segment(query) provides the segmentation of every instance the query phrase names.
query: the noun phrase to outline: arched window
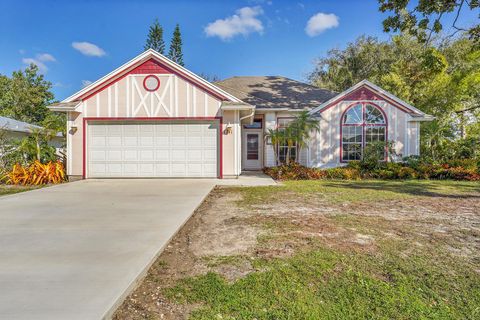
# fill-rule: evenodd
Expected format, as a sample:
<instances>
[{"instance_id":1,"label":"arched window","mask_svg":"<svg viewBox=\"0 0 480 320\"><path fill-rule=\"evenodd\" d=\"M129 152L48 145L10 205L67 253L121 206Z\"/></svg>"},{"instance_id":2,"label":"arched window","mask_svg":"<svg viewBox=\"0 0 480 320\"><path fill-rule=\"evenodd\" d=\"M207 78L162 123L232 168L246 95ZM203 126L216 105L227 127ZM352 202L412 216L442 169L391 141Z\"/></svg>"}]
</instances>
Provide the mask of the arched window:
<instances>
[{"instance_id":1,"label":"arched window","mask_svg":"<svg viewBox=\"0 0 480 320\"><path fill-rule=\"evenodd\" d=\"M379 141L387 143L387 120L382 110L378 107L370 103L358 103L349 107L342 116L341 121L341 161L344 162L354 160L361 160L365 146L370 143Z\"/></svg>"}]
</instances>

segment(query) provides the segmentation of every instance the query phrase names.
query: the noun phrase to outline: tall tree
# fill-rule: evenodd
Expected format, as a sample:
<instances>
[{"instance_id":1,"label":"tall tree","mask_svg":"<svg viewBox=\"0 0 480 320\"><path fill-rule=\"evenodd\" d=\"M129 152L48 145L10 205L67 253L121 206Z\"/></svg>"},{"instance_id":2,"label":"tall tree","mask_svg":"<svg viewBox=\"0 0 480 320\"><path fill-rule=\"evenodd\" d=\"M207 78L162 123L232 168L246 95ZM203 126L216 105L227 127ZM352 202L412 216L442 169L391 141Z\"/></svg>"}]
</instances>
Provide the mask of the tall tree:
<instances>
[{"instance_id":1,"label":"tall tree","mask_svg":"<svg viewBox=\"0 0 480 320\"><path fill-rule=\"evenodd\" d=\"M407 32L415 36L422 42L429 42L433 34L442 32L445 16L451 12L453 15L453 21L450 26L455 30L454 33L461 32L465 32L469 34L470 38L480 44L480 25L478 22L468 26L460 26L458 21L460 16L469 10L476 13L480 19L480 0L420 0L416 1L408 0L379 0L380 7L379 8L381 12L390 12L392 15L383 20L384 32L397 31Z\"/></svg>"},{"instance_id":2,"label":"tall tree","mask_svg":"<svg viewBox=\"0 0 480 320\"><path fill-rule=\"evenodd\" d=\"M433 160L453 156L457 145L468 145L467 141L478 141L480 137L480 51L473 41L465 37L438 41L434 44L426 45L407 35L394 36L390 41L379 41L375 39L368 41L363 37L348 45L345 50L333 50L319 60L315 69L308 78L314 85L339 91L343 91L362 79L368 79L425 112L437 117L435 121L422 124L421 148L424 155L429 155Z\"/></svg>"},{"instance_id":3,"label":"tall tree","mask_svg":"<svg viewBox=\"0 0 480 320\"><path fill-rule=\"evenodd\" d=\"M159 24L158 19L155 19L154 23L150 26L149 31L144 49L145 51L149 49L153 49L162 54L164 54L165 48L165 44L163 38L163 29L161 25Z\"/></svg>"},{"instance_id":4,"label":"tall tree","mask_svg":"<svg viewBox=\"0 0 480 320\"><path fill-rule=\"evenodd\" d=\"M168 58L182 66L184 66L183 56L182 49L182 42L180 29L179 24L177 24L173 33L173 37L172 38L168 55Z\"/></svg>"},{"instance_id":5,"label":"tall tree","mask_svg":"<svg viewBox=\"0 0 480 320\"><path fill-rule=\"evenodd\" d=\"M329 50L326 56L321 58L316 61L315 69L309 76L310 82L316 86L340 92L367 78L374 82L378 81L378 77L388 72L390 65L394 62L395 58L391 53L391 49L388 44L384 42L380 42L377 38L368 36L360 36L355 42L351 43L343 50L337 48Z\"/></svg>"},{"instance_id":6,"label":"tall tree","mask_svg":"<svg viewBox=\"0 0 480 320\"><path fill-rule=\"evenodd\" d=\"M14 119L40 125L50 112L46 106L52 102L54 98L54 94L50 91L52 86L50 82L45 80L43 75L38 73L38 67L32 64L23 70L14 71L11 78L0 74L0 115L14 118Z\"/></svg>"}]
</instances>

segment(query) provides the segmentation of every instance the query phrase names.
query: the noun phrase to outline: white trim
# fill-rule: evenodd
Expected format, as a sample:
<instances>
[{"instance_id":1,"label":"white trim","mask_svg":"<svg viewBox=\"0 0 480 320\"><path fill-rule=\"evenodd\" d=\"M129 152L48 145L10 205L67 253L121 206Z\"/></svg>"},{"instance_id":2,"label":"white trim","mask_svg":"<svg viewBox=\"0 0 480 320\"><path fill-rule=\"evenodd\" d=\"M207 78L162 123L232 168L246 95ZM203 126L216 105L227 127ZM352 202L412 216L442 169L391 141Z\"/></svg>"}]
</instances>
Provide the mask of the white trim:
<instances>
[{"instance_id":1,"label":"white trim","mask_svg":"<svg viewBox=\"0 0 480 320\"><path fill-rule=\"evenodd\" d=\"M126 103L125 108L126 106L126 117L130 117L130 97L129 82L130 77L128 76L124 79L126 79Z\"/></svg>"},{"instance_id":2,"label":"white trim","mask_svg":"<svg viewBox=\"0 0 480 320\"><path fill-rule=\"evenodd\" d=\"M204 92L204 116L207 116L208 114L208 96L207 92Z\"/></svg>"},{"instance_id":3,"label":"white trim","mask_svg":"<svg viewBox=\"0 0 480 320\"><path fill-rule=\"evenodd\" d=\"M179 98L178 93L178 76L175 76L174 80L175 92L175 116L178 117L178 102Z\"/></svg>"},{"instance_id":4,"label":"white trim","mask_svg":"<svg viewBox=\"0 0 480 320\"><path fill-rule=\"evenodd\" d=\"M194 86L192 86L192 97L193 95L192 102L193 109L192 113L194 118L196 115L196 110L197 108L196 101L197 103L196 98L196 87Z\"/></svg>"},{"instance_id":5,"label":"white trim","mask_svg":"<svg viewBox=\"0 0 480 320\"><path fill-rule=\"evenodd\" d=\"M256 109L256 107L252 105L237 105L239 106L232 105L226 106L222 106L220 102L219 108L222 108L220 109L225 111L232 110L247 110Z\"/></svg>"},{"instance_id":6,"label":"white trim","mask_svg":"<svg viewBox=\"0 0 480 320\"><path fill-rule=\"evenodd\" d=\"M188 82L186 84L186 112L188 118L190 115L190 86Z\"/></svg>"},{"instance_id":7,"label":"white trim","mask_svg":"<svg viewBox=\"0 0 480 320\"><path fill-rule=\"evenodd\" d=\"M417 122L417 144L415 146L415 150L417 155L420 155L420 122Z\"/></svg>"},{"instance_id":8,"label":"white trim","mask_svg":"<svg viewBox=\"0 0 480 320\"><path fill-rule=\"evenodd\" d=\"M84 88L62 101L63 102L68 102L76 100L76 99L95 88L100 84L102 84L106 81L129 68L134 66L137 64L142 63L152 58L155 58L174 70L182 73L198 82L207 88L220 95L225 97L234 102L239 102L242 101L227 92L216 86L176 63L152 49L149 49L137 56L113 71Z\"/></svg>"},{"instance_id":9,"label":"white trim","mask_svg":"<svg viewBox=\"0 0 480 320\"><path fill-rule=\"evenodd\" d=\"M384 95L400 104L414 113L422 115L426 114L404 101L393 95L367 80L362 80L360 82L323 103L319 106L311 110L310 113L314 113L319 111L328 105L337 100L343 97L357 89L363 86L367 86L381 94Z\"/></svg>"},{"instance_id":10,"label":"white trim","mask_svg":"<svg viewBox=\"0 0 480 320\"><path fill-rule=\"evenodd\" d=\"M67 112L72 111L77 112L81 112L81 109L82 101L78 101L78 103L72 107L58 106L47 106L48 109L52 111L63 112Z\"/></svg>"},{"instance_id":11,"label":"white trim","mask_svg":"<svg viewBox=\"0 0 480 320\"><path fill-rule=\"evenodd\" d=\"M404 150L405 148L404 156L408 156L410 155L409 148L409 130L408 115L406 115L405 118L405 137Z\"/></svg>"},{"instance_id":12,"label":"white trim","mask_svg":"<svg viewBox=\"0 0 480 320\"><path fill-rule=\"evenodd\" d=\"M112 110L111 105L111 86L109 86L107 90L107 95L108 93L107 97L108 111L108 117L111 117Z\"/></svg>"},{"instance_id":13,"label":"white trim","mask_svg":"<svg viewBox=\"0 0 480 320\"><path fill-rule=\"evenodd\" d=\"M71 145L72 147L71 141L72 137L71 136L72 134L70 133L72 125L71 114L71 112L67 112L67 118L68 120L66 126L67 124L67 137L66 141L67 155L67 176L70 175L71 175L72 165L71 152L72 154Z\"/></svg>"},{"instance_id":14,"label":"white trim","mask_svg":"<svg viewBox=\"0 0 480 320\"><path fill-rule=\"evenodd\" d=\"M115 117L118 117L118 83L119 82L115 83L114 91L115 93L114 97L115 99L114 103L115 107Z\"/></svg>"},{"instance_id":15,"label":"white trim","mask_svg":"<svg viewBox=\"0 0 480 320\"><path fill-rule=\"evenodd\" d=\"M96 116L99 117L100 115L100 96L98 93L96 96Z\"/></svg>"},{"instance_id":16,"label":"white trim","mask_svg":"<svg viewBox=\"0 0 480 320\"><path fill-rule=\"evenodd\" d=\"M239 111L234 111L234 122L232 130L233 130L234 149L234 174L237 175L238 175L238 167L237 161L238 163L237 156L238 155L237 152L238 152L237 147L237 120Z\"/></svg>"}]
</instances>

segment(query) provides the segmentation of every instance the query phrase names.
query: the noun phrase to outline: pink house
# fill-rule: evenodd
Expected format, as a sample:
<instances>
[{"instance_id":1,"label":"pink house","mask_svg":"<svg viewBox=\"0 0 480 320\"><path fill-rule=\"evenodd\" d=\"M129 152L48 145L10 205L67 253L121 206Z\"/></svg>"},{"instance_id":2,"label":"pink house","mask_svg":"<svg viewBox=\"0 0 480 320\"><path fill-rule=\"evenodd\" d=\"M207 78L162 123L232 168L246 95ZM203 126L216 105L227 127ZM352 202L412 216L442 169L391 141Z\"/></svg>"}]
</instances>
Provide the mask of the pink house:
<instances>
[{"instance_id":1,"label":"pink house","mask_svg":"<svg viewBox=\"0 0 480 320\"><path fill-rule=\"evenodd\" d=\"M50 110L67 112L67 174L73 178L144 177L211 177L226 178L239 176L243 170L257 170L276 164L272 144L264 137L268 128L280 128L292 120L299 111L308 110L318 118L321 130L312 134L309 144L298 156L300 163L313 167L333 167L359 158L365 145L372 141L394 141L398 154L403 156L419 154L420 121L429 121L433 118L366 80L339 94L282 77L235 77L212 84L153 50L148 50L61 102L50 106ZM280 158L284 157L285 146L279 146Z\"/></svg>"}]
</instances>

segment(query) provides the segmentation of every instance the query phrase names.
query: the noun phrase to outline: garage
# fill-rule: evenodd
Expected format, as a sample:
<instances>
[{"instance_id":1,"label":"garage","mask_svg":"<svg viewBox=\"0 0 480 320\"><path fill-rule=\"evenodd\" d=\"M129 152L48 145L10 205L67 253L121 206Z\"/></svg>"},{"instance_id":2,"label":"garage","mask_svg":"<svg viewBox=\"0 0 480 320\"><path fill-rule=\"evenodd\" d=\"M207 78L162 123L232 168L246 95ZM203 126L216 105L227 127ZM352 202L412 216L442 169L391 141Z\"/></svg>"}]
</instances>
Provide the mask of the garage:
<instances>
[{"instance_id":1,"label":"garage","mask_svg":"<svg viewBox=\"0 0 480 320\"><path fill-rule=\"evenodd\" d=\"M87 128L86 155L87 176L91 178L158 177L203 177L214 178L219 176L219 121L88 121Z\"/></svg>"}]
</instances>

